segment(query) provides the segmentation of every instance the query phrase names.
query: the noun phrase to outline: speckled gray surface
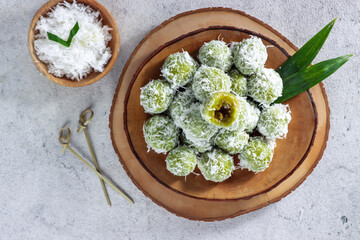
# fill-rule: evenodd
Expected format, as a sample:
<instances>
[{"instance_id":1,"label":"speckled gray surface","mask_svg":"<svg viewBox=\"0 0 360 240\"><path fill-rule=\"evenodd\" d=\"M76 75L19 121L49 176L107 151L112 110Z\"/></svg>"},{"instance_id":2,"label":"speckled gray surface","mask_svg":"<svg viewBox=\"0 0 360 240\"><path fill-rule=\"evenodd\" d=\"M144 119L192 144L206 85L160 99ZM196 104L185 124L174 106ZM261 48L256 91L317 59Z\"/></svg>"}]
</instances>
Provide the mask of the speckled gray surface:
<instances>
[{"instance_id":1,"label":"speckled gray surface","mask_svg":"<svg viewBox=\"0 0 360 240\"><path fill-rule=\"evenodd\" d=\"M90 86L76 89L59 86L41 76L32 62L27 49L27 35L29 23L36 12L45 2L44 0L18 0L10 1L0 0L0 7L0 185L0 239L196 239L360 239L360 149L359 144L360 120L360 89L359 70L360 2L355 0L292 1L274 0L264 4L261 0L251 1L188 1L129 1L100 0L115 18L119 27L122 44L119 58L114 68L106 78ZM135 47L150 30L168 18L185 11L210 6L221 6L239 9L267 23L280 32L296 45L300 46L333 18L338 17L338 21L316 61L351 53L356 54L347 64L325 82L331 110L331 129L327 148L322 159L313 172L299 188L282 200L257 211L225 221L209 223L191 221L175 216L155 204L141 193L131 181L121 166L111 144L108 123L108 118L113 96L122 68ZM109 187L113 208L107 206L97 177L70 154L61 155L61 149L57 141L58 129L66 123L75 130L79 112L90 106L95 110L95 117L91 124L90 133L103 171L132 196L137 204L131 206ZM73 139L77 148L89 158L84 136L74 134Z\"/></svg>"}]
</instances>

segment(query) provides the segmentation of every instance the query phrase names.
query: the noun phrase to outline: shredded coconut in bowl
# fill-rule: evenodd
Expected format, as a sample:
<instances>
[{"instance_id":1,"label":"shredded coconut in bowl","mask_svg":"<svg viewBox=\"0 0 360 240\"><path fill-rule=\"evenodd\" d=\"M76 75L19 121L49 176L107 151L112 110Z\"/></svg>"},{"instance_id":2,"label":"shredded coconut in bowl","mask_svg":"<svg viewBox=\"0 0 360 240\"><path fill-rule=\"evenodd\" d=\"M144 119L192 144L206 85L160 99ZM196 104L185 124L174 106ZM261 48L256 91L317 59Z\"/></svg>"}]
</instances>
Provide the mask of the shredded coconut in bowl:
<instances>
[{"instance_id":1,"label":"shredded coconut in bowl","mask_svg":"<svg viewBox=\"0 0 360 240\"><path fill-rule=\"evenodd\" d=\"M107 46L112 37L110 33L111 28L106 25L102 25L100 12L93 9L90 6L75 2L69 3L65 1L57 5L45 16L41 16L36 25L35 30L39 31L35 37L34 46L38 58L48 66L48 72L57 77L66 77L70 79L79 81L93 71L98 72L103 72L111 56L111 49ZM70 31L77 21L79 25L79 30L72 40L70 47L66 47L58 43L48 39L47 32L54 34L66 41L68 39Z\"/></svg>"}]
</instances>

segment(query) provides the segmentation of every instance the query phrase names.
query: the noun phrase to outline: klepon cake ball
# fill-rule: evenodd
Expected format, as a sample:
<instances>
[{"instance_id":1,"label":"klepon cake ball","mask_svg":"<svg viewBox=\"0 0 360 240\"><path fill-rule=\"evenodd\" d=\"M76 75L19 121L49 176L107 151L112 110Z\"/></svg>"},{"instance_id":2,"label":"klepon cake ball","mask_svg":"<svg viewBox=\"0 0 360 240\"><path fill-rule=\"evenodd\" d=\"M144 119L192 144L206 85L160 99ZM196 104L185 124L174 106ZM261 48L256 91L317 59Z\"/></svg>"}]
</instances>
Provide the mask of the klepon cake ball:
<instances>
[{"instance_id":1,"label":"klepon cake ball","mask_svg":"<svg viewBox=\"0 0 360 240\"><path fill-rule=\"evenodd\" d=\"M285 137L288 131L288 125L291 120L291 113L288 105L279 104L275 104L263 110L261 113L257 128L260 133L267 138L272 139L280 138Z\"/></svg>"},{"instance_id":2,"label":"klepon cake ball","mask_svg":"<svg viewBox=\"0 0 360 240\"><path fill-rule=\"evenodd\" d=\"M187 88L186 90L182 91L178 91L173 99L168 109L168 113L178 127L180 127L181 123L180 124L181 117L185 110L189 108L192 103L196 102L196 99L191 88Z\"/></svg>"},{"instance_id":3,"label":"klepon cake ball","mask_svg":"<svg viewBox=\"0 0 360 240\"><path fill-rule=\"evenodd\" d=\"M283 82L280 76L276 71L272 69L262 68L255 74L250 77L247 83L248 95L254 99L257 102L265 106L267 106L274 102L276 99L282 95L283 86Z\"/></svg>"},{"instance_id":4,"label":"klepon cake ball","mask_svg":"<svg viewBox=\"0 0 360 240\"><path fill-rule=\"evenodd\" d=\"M259 108L257 107L255 103L248 101L247 102L247 114L245 127L245 131L249 133L250 133L256 128L261 112Z\"/></svg>"},{"instance_id":5,"label":"klepon cake ball","mask_svg":"<svg viewBox=\"0 0 360 240\"><path fill-rule=\"evenodd\" d=\"M168 82L161 80L151 80L148 84L141 88L140 99L140 105L142 105L146 113L157 114L166 111L172 101L173 95L173 90Z\"/></svg>"},{"instance_id":6,"label":"klepon cake ball","mask_svg":"<svg viewBox=\"0 0 360 240\"><path fill-rule=\"evenodd\" d=\"M192 85L192 89L197 99L202 102L209 98L213 93L221 91L222 92L230 92L231 86L231 81L229 76L223 71L219 69L202 65L197 71L194 76L194 79Z\"/></svg>"},{"instance_id":7,"label":"klepon cake ball","mask_svg":"<svg viewBox=\"0 0 360 240\"><path fill-rule=\"evenodd\" d=\"M232 68L228 73L230 77L232 83L231 88L231 93L232 93L240 97L245 97L247 93L247 77L240 72L235 68Z\"/></svg>"},{"instance_id":8,"label":"klepon cake ball","mask_svg":"<svg viewBox=\"0 0 360 240\"><path fill-rule=\"evenodd\" d=\"M266 48L260 38L252 36L253 37L245 39L236 46L234 48L233 55L234 63L238 70L242 73L246 75L250 75L255 73L259 69L263 67L268 57Z\"/></svg>"},{"instance_id":9,"label":"klepon cake ball","mask_svg":"<svg viewBox=\"0 0 360 240\"><path fill-rule=\"evenodd\" d=\"M273 144L267 141L262 137L251 137L247 145L244 147L239 156L240 161L239 163L240 167L256 173L264 171L269 165L272 159L273 155L273 148L274 148Z\"/></svg>"},{"instance_id":10,"label":"klepon cake ball","mask_svg":"<svg viewBox=\"0 0 360 240\"><path fill-rule=\"evenodd\" d=\"M230 49L224 41L217 40L213 40L211 41L206 43L200 48L199 52L198 57L201 63L202 64L210 67L214 67L224 71L225 72L227 72L231 67L233 62L232 61L232 54Z\"/></svg>"},{"instance_id":11,"label":"klepon cake ball","mask_svg":"<svg viewBox=\"0 0 360 240\"><path fill-rule=\"evenodd\" d=\"M238 119L240 112L240 104L236 96L230 93L222 92L216 92L203 103L201 109L201 113L203 118L208 122L213 125L217 127L229 127L233 125Z\"/></svg>"},{"instance_id":12,"label":"klepon cake ball","mask_svg":"<svg viewBox=\"0 0 360 240\"><path fill-rule=\"evenodd\" d=\"M197 160L195 151L191 148L187 146L180 146L170 151L166 158L166 166L168 171L177 176L186 176L192 172L195 169Z\"/></svg>"},{"instance_id":13,"label":"klepon cake ball","mask_svg":"<svg viewBox=\"0 0 360 240\"><path fill-rule=\"evenodd\" d=\"M209 141L215 134L218 130L218 128L209 123L201 116L200 107L200 103L193 103L184 113L180 118L181 124L182 129L188 139L193 142L204 141Z\"/></svg>"},{"instance_id":14,"label":"klepon cake ball","mask_svg":"<svg viewBox=\"0 0 360 240\"><path fill-rule=\"evenodd\" d=\"M170 118L166 116L159 115L155 115L145 122L143 129L144 136L149 150L151 149L158 153L162 153L164 154L176 147L178 144L179 137L179 133L178 129Z\"/></svg>"},{"instance_id":15,"label":"klepon cake ball","mask_svg":"<svg viewBox=\"0 0 360 240\"><path fill-rule=\"evenodd\" d=\"M231 174L234 169L233 157L224 151L220 149L212 149L214 150L208 151L201 155L200 159L198 161L198 167L205 179L210 181L217 182L222 182L229 178Z\"/></svg>"},{"instance_id":16,"label":"klepon cake ball","mask_svg":"<svg viewBox=\"0 0 360 240\"><path fill-rule=\"evenodd\" d=\"M196 150L197 152L202 153L206 151L208 151L212 149L213 147L211 143L211 140L199 140L193 141L187 138L184 132L182 132L181 137L181 139L184 144L189 146Z\"/></svg>"},{"instance_id":17,"label":"klepon cake ball","mask_svg":"<svg viewBox=\"0 0 360 240\"><path fill-rule=\"evenodd\" d=\"M198 67L198 63L190 56L188 52L184 51L185 52L179 52L169 55L166 59L162 67L161 72L162 76L171 84L174 89L185 85L191 81Z\"/></svg>"},{"instance_id":18,"label":"klepon cake ball","mask_svg":"<svg viewBox=\"0 0 360 240\"><path fill-rule=\"evenodd\" d=\"M233 155L241 152L244 147L248 142L249 138L249 135L245 132L241 130L237 129L229 129L223 128L214 136L213 140L216 146L220 148Z\"/></svg>"}]
</instances>

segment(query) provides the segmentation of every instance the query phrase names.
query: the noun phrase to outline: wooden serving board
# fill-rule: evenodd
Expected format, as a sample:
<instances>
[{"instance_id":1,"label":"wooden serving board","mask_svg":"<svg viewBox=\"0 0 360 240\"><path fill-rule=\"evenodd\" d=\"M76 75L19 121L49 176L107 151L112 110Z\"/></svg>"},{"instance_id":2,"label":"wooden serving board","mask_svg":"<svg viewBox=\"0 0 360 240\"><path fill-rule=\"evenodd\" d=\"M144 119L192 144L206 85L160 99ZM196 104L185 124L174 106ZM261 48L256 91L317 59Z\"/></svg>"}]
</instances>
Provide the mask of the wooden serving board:
<instances>
[{"instance_id":1,"label":"wooden serving board","mask_svg":"<svg viewBox=\"0 0 360 240\"><path fill-rule=\"evenodd\" d=\"M150 117L139 104L140 87L144 86L150 79L159 78L161 65L168 55L183 49L188 51L194 58L203 43L221 37L225 42L239 41L252 35L256 35L262 39L265 45L272 45L268 49L269 56L265 66L276 69L292 54L298 49L284 37L269 26L254 18L236 10L220 8L207 8L180 14L166 21L149 33L134 51L123 69L113 101L110 118L111 136L114 148L126 172L141 191L159 205L180 216L196 220L212 221L225 219L258 209L278 200L285 196L297 187L309 175L320 159L325 148L329 130L329 110L326 94L322 83L288 101L292 112L292 120L289 126L289 132L286 139L278 140L273 160L269 168L262 173L254 174L245 170L236 170L231 178L222 183L214 183L205 180L202 176L190 175L186 178L174 176L166 170L165 161L165 155L159 155L152 151L148 153L142 132L142 124Z\"/></svg>"}]
</instances>

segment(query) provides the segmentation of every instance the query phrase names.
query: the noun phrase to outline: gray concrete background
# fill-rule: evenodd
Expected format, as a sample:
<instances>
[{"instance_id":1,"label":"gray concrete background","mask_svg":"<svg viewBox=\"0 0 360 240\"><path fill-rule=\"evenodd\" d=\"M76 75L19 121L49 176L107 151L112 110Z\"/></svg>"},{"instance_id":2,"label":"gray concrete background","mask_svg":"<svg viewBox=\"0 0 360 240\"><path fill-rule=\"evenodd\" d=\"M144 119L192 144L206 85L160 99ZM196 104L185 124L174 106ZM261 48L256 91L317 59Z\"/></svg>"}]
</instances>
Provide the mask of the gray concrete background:
<instances>
[{"instance_id":1,"label":"gray concrete background","mask_svg":"<svg viewBox=\"0 0 360 240\"><path fill-rule=\"evenodd\" d=\"M0 0L0 189L0 239L200 239L360 239L360 174L359 148L360 116L359 48L358 39L360 35L360 2L355 0L290 1L280 0L266 1L244 1L239 0L221 1L175 1L101 0L117 21L122 43L119 59L110 74L104 79L90 86L76 89L59 86L41 76L32 62L27 49L27 34L30 21L36 12L46 1L42 0L18 0L8 1ZM281 201L257 211L225 221L209 223L191 221L175 216L155 204L141 193L131 181L121 166L111 144L108 122L113 95L123 66L135 47L149 31L168 18L184 11L211 6L221 6L239 9L269 24L298 46L302 46L305 42L332 19L338 16L338 21L315 62L354 52L354 57L336 73L325 81L331 112L331 129L327 148L322 159L314 171L301 186ZM90 133L102 170L131 195L137 204L131 206L109 187L108 189L113 205L112 209L107 206L97 177L69 153L61 156L61 148L57 141L58 131L65 123L75 130L79 113L91 105L96 115L90 125ZM76 146L86 157L91 158L83 135L74 134L72 139Z\"/></svg>"}]
</instances>

